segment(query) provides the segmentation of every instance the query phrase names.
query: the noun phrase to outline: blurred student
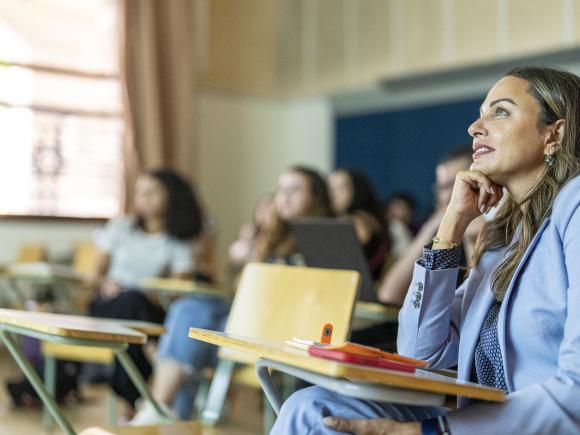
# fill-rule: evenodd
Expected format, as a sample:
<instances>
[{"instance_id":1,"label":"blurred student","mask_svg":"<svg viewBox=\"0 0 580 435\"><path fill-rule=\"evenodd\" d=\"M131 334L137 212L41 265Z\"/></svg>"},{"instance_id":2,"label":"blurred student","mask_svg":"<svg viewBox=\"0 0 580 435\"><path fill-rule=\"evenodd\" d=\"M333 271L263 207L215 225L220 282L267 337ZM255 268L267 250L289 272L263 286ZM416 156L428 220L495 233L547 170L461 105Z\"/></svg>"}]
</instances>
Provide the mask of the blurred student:
<instances>
[{"instance_id":1,"label":"blurred student","mask_svg":"<svg viewBox=\"0 0 580 435\"><path fill-rule=\"evenodd\" d=\"M384 218L382 207L368 178L360 172L350 169L340 169L333 170L328 177L329 189L333 211L338 217L351 219L358 238L368 262L370 272L374 280L378 280L390 251L390 239L389 230Z\"/></svg>"},{"instance_id":2,"label":"blurred student","mask_svg":"<svg viewBox=\"0 0 580 435\"><path fill-rule=\"evenodd\" d=\"M455 177L459 171L468 169L472 161L472 150L471 145L466 145L444 156L436 167L436 183L434 188L436 203L435 210L422 226L403 256L389 268L383 279L379 289L378 296L381 302L390 304L401 305L407 292L411 280L416 259L421 257L424 246L428 244L434 236L438 228L446 208L451 198ZM479 225L481 218L472 225Z\"/></svg>"},{"instance_id":3,"label":"blurred student","mask_svg":"<svg viewBox=\"0 0 580 435\"><path fill-rule=\"evenodd\" d=\"M332 216L330 199L325 179L315 170L302 166L294 166L285 170L279 177L277 190L274 199L274 222L258 245L253 260L257 261L288 264L293 265L303 264L303 258L298 252L298 247L289 225L289 220L312 217L327 217Z\"/></svg>"},{"instance_id":4,"label":"blurred student","mask_svg":"<svg viewBox=\"0 0 580 435\"><path fill-rule=\"evenodd\" d=\"M411 193L404 192L396 192L390 196L385 203L384 214L385 212L385 220L388 222L395 221L403 223L414 235L418 229L416 226L416 200Z\"/></svg>"},{"instance_id":5,"label":"blurred student","mask_svg":"<svg viewBox=\"0 0 580 435\"><path fill-rule=\"evenodd\" d=\"M243 267L247 263L255 256L255 251L258 244L274 223L275 217L274 201L273 194L266 194L259 199L254 209L252 222L244 224L240 230L238 239L231 244L228 251L229 260L231 266L237 274Z\"/></svg>"},{"instance_id":6,"label":"blurred student","mask_svg":"<svg viewBox=\"0 0 580 435\"><path fill-rule=\"evenodd\" d=\"M167 333L161 337L155 363L153 378L152 393L155 399L169 412L174 413L182 420L190 417L202 370L206 367L215 365L216 347L207 343L191 339L186 335L190 327L218 330L223 330L229 309L229 305L219 299L196 297L187 297L174 302L170 307L165 324ZM274 196L274 211L272 224L268 225L252 256L252 261L260 261L296 265L303 263L297 249L297 245L290 231L288 221L293 219L331 215L330 202L325 181L316 170L300 166L293 166L283 172L279 177L277 190ZM155 424L163 421L150 404L145 403L130 424L137 426Z\"/></svg>"},{"instance_id":7,"label":"blurred student","mask_svg":"<svg viewBox=\"0 0 580 435\"><path fill-rule=\"evenodd\" d=\"M196 269L193 256L194 242L202 233L204 216L198 201L190 185L176 173L168 169L148 171L137 179L134 197L134 214L111 220L95 237L100 253L96 283L98 294L91 304L89 311L91 316L140 320L162 323L165 314L162 308L146 294L139 290L139 283L143 278L166 276L178 278L192 278ZM116 362L111 383L114 391L132 407L140 395L121 366ZM151 366L141 346L131 345L127 351L146 380L151 374Z\"/></svg>"},{"instance_id":8,"label":"blurred student","mask_svg":"<svg viewBox=\"0 0 580 435\"><path fill-rule=\"evenodd\" d=\"M376 282L380 279L384 266L388 263L391 253L391 238L390 229L384 218L383 208L375 193L373 186L367 177L358 171L339 168L330 173L328 177L329 188L333 210L339 218L350 219L353 223L360 244L366 257L372 278ZM351 340L356 343L383 348L389 350L394 346L396 331L393 326L386 323L351 331Z\"/></svg>"}]
</instances>

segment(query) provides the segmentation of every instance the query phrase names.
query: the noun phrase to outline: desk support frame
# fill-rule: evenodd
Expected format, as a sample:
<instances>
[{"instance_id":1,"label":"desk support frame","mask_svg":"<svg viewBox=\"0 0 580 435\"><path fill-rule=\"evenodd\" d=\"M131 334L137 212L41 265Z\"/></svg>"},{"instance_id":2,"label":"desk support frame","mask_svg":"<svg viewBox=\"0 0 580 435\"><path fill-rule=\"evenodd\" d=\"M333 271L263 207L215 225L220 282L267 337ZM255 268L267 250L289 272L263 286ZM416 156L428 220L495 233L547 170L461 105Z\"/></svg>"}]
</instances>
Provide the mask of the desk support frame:
<instances>
[{"instance_id":1,"label":"desk support frame","mask_svg":"<svg viewBox=\"0 0 580 435\"><path fill-rule=\"evenodd\" d=\"M3 326L0 330L0 336L2 340L18 365L32 385L46 407L58 425L66 435L74 435L76 433L69 422L60 410L54 398L48 391L33 367L20 350L16 339L13 333Z\"/></svg>"},{"instance_id":2,"label":"desk support frame","mask_svg":"<svg viewBox=\"0 0 580 435\"><path fill-rule=\"evenodd\" d=\"M133 383L143 398L149 402L154 408L157 413L168 422L174 421L174 419L168 415L153 397L139 371L132 360L126 352L125 350L115 351L115 355L127 373Z\"/></svg>"},{"instance_id":3,"label":"desk support frame","mask_svg":"<svg viewBox=\"0 0 580 435\"><path fill-rule=\"evenodd\" d=\"M364 400L368 400L418 406L443 406L445 402L445 394L408 390L382 385L347 380L323 375L264 358L259 358L256 363L256 372L263 390L274 410L278 416L283 403L280 395L271 378L270 368L296 377L305 381L344 395Z\"/></svg>"},{"instance_id":4,"label":"desk support frame","mask_svg":"<svg viewBox=\"0 0 580 435\"><path fill-rule=\"evenodd\" d=\"M151 403L158 414L169 422L174 421L152 396L143 378L133 362L126 352L128 343L94 340L60 336L32 330L18 326L2 324L0 328L0 337L15 360L40 397L47 411L65 434L72 435L76 433L69 422L60 410L54 398L56 380L55 376L56 370L54 359L45 366L45 385L20 349L15 335L29 336L40 340L75 345L108 348L112 350L143 398ZM44 421L46 425L50 418L45 414ZM51 430L49 423L47 429Z\"/></svg>"}]
</instances>

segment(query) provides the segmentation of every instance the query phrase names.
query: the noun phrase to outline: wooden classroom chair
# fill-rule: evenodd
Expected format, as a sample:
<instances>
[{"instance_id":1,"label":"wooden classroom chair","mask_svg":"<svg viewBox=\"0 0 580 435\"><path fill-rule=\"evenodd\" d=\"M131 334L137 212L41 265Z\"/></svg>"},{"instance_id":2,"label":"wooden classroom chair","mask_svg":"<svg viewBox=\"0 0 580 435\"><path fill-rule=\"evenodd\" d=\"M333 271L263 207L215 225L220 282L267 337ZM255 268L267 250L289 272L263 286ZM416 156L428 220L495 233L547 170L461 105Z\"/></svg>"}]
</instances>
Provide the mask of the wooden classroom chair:
<instances>
[{"instance_id":1,"label":"wooden classroom chair","mask_svg":"<svg viewBox=\"0 0 580 435\"><path fill-rule=\"evenodd\" d=\"M89 280L93 279L96 275L97 271L99 255L99 251L95 244L90 241L86 241L77 244L74 249L72 264L72 268L78 273L86 279Z\"/></svg>"},{"instance_id":2,"label":"wooden classroom chair","mask_svg":"<svg viewBox=\"0 0 580 435\"><path fill-rule=\"evenodd\" d=\"M330 322L333 326L332 343L341 343L349 338L351 320L359 282L359 273L354 271L312 268L269 264L249 263L243 270L225 329L226 333L275 341L289 340L295 337L320 341L323 325ZM202 414L203 423L209 425L216 424L221 415L225 399L236 363L250 365L252 370L255 362L254 355L222 348L219 351L219 361L212 380ZM255 385L259 387L255 374L251 374ZM265 422L266 428L270 422Z\"/></svg>"},{"instance_id":3,"label":"wooden classroom chair","mask_svg":"<svg viewBox=\"0 0 580 435\"><path fill-rule=\"evenodd\" d=\"M6 267L2 276L2 284L6 292L4 306L12 306L23 308L27 300L36 300L39 292L48 288L54 289L55 303L59 306L61 311L70 312L81 312L85 306L83 304L88 297L88 292L78 290L85 290L88 286L86 285L95 274L97 263L97 251L92 243L81 243L75 250L72 268L66 265L46 263L46 248L40 244L26 244L21 247L14 262Z\"/></svg>"},{"instance_id":4,"label":"wooden classroom chair","mask_svg":"<svg viewBox=\"0 0 580 435\"><path fill-rule=\"evenodd\" d=\"M45 246L41 244L37 243L30 243L28 244L24 244L20 247L15 260L16 263L33 263L42 262L46 261L47 257L47 252Z\"/></svg>"}]
</instances>

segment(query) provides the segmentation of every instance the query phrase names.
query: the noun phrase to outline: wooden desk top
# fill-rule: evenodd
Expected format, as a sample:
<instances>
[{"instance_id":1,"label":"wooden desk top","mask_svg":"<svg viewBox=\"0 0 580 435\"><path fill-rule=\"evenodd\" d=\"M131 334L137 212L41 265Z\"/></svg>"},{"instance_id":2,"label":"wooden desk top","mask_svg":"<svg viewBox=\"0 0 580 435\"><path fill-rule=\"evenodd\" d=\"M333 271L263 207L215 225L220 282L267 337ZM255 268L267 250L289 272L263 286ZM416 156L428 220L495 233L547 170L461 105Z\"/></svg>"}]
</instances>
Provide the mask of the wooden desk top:
<instances>
[{"instance_id":1,"label":"wooden desk top","mask_svg":"<svg viewBox=\"0 0 580 435\"><path fill-rule=\"evenodd\" d=\"M306 351L290 347L282 343L229 335L213 331L195 328L190 328L189 337L217 345L253 354L255 359L262 357L335 378L344 378L356 381L363 381L386 385L392 387L466 397L483 400L502 402L505 398L505 393L501 390L491 388L451 378L425 370L418 370L414 373L406 373L392 370L348 364L309 356Z\"/></svg>"},{"instance_id":2,"label":"wooden desk top","mask_svg":"<svg viewBox=\"0 0 580 435\"><path fill-rule=\"evenodd\" d=\"M115 319L110 319L101 319L115 323L120 324L125 327L129 328L146 335L156 337L163 335L166 331L165 325L160 324L151 322L135 320Z\"/></svg>"},{"instance_id":3,"label":"wooden desk top","mask_svg":"<svg viewBox=\"0 0 580 435\"><path fill-rule=\"evenodd\" d=\"M137 322L131 327L125 326L127 321L123 321L111 319L105 319L59 314L31 312L18 310L0 309L0 324L12 325L38 332L63 337L136 344L144 344L147 340L147 336L138 329L145 329L145 322Z\"/></svg>"},{"instance_id":4,"label":"wooden desk top","mask_svg":"<svg viewBox=\"0 0 580 435\"><path fill-rule=\"evenodd\" d=\"M171 293L184 294L197 294L227 299L231 299L233 297L233 293L232 289L220 284L199 283L194 281L181 279L169 278L147 278L139 281L139 288L146 290L151 290Z\"/></svg>"},{"instance_id":5,"label":"wooden desk top","mask_svg":"<svg viewBox=\"0 0 580 435\"><path fill-rule=\"evenodd\" d=\"M63 279L80 283L84 281L85 277L72 268L68 266L47 263L41 262L36 263L15 263L5 266L3 271L6 276L16 278L43 279Z\"/></svg>"}]
</instances>

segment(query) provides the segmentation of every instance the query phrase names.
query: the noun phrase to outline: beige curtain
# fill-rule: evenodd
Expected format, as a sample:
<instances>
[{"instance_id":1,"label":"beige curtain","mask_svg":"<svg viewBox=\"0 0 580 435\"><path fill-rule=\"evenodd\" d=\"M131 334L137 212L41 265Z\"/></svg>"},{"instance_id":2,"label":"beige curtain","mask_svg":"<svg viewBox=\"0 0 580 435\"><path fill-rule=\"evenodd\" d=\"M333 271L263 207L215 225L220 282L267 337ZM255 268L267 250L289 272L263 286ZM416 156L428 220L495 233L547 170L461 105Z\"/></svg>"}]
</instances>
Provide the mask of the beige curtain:
<instances>
[{"instance_id":1,"label":"beige curtain","mask_svg":"<svg viewBox=\"0 0 580 435\"><path fill-rule=\"evenodd\" d=\"M123 14L121 73L124 86L127 107L128 135L126 142L125 155L128 195L131 191L136 174L141 170L162 166L172 167L193 181L195 170L196 155L194 121L195 66L194 61L194 0L122 0Z\"/></svg>"}]
</instances>

